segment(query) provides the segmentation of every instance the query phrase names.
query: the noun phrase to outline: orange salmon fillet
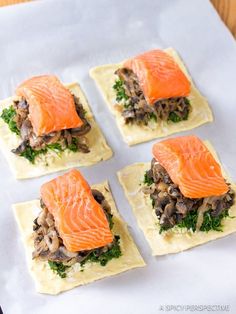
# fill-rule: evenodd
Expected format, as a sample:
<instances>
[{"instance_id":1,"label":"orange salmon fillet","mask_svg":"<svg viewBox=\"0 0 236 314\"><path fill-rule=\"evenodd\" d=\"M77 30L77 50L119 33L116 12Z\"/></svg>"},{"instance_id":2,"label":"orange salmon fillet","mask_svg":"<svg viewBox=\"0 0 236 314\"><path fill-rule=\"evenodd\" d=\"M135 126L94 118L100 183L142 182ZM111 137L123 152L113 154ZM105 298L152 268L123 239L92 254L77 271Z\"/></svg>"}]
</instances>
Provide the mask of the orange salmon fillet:
<instances>
[{"instance_id":1,"label":"orange salmon fillet","mask_svg":"<svg viewBox=\"0 0 236 314\"><path fill-rule=\"evenodd\" d=\"M124 63L124 67L131 69L137 76L140 86L142 89L146 99L149 104L154 104L157 100L170 98L175 97L179 97L188 96L190 92L191 85L188 79L173 58L165 52L157 49L146 52L128 60Z\"/></svg>"},{"instance_id":2,"label":"orange salmon fillet","mask_svg":"<svg viewBox=\"0 0 236 314\"><path fill-rule=\"evenodd\" d=\"M73 97L67 88L66 89L56 76L49 75L44 75L31 78L21 84L16 90L17 95L24 98L29 105L29 118L32 124L34 132L38 137L55 131L59 131L65 129L80 127L83 123L76 111L75 105Z\"/></svg>"},{"instance_id":3,"label":"orange salmon fillet","mask_svg":"<svg viewBox=\"0 0 236 314\"><path fill-rule=\"evenodd\" d=\"M166 170L174 183L177 184L180 190L185 197L192 198L199 198L213 196L219 196L225 194L229 188L222 175L220 166L216 161L211 153L201 140L195 136L182 136L184 137L171 138L154 144L152 151L154 157Z\"/></svg>"},{"instance_id":4,"label":"orange salmon fillet","mask_svg":"<svg viewBox=\"0 0 236 314\"><path fill-rule=\"evenodd\" d=\"M41 197L48 210L53 216L55 220L55 224L60 236L61 237L66 248L71 252L76 252L85 250L89 250L104 246L113 241L113 236L110 230L108 221L104 212L100 204L97 203L92 194L91 188L78 170L73 169L69 172L52 180L42 185L41 190Z\"/></svg>"}]
</instances>

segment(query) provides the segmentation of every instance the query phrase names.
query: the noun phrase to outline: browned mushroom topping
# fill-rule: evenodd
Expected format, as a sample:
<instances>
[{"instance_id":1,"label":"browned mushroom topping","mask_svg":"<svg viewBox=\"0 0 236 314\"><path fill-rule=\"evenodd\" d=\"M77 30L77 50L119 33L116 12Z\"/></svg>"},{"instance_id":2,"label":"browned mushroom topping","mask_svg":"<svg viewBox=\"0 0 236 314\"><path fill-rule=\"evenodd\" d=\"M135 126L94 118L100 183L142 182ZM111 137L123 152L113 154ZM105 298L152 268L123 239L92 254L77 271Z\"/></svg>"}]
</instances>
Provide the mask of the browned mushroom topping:
<instances>
[{"instance_id":1,"label":"browned mushroom topping","mask_svg":"<svg viewBox=\"0 0 236 314\"><path fill-rule=\"evenodd\" d=\"M146 174L151 184L142 188L144 194L149 194L156 214L159 219L160 225L164 227L172 227L182 221L190 211L198 210L198 218L196 226L196 229L199 230L203 221L203 214L210 209L213 217L219 216L223 211L230 208L233 204L235 195L233 191L229 186L229 191L225 194L221 196L215 196L206 198L192 199L184 197L176 184L174 184L166 171L154 158L151 163L151 169Z\"/></svg>"},{"instance_id":2,"label":"browned mushroom topping","mask_svg":"<svg viewBox=\"0 0 236 314\"><path fill-rule=\"evenodd\" d=\"M126 123L148 124L151 118L163 120L165 121L170 120L176 122L187 119L190 110L189 101L184 97L172 98L160 100L158 101L152 106L149 105L146 100L143 92L139 84L138 79L134 72L132 70L125 68L119 68L115 73L123 83L124 92L128 99L128 105L127 102L123 109L122 114Z\"/></svg>"}]
</instances>

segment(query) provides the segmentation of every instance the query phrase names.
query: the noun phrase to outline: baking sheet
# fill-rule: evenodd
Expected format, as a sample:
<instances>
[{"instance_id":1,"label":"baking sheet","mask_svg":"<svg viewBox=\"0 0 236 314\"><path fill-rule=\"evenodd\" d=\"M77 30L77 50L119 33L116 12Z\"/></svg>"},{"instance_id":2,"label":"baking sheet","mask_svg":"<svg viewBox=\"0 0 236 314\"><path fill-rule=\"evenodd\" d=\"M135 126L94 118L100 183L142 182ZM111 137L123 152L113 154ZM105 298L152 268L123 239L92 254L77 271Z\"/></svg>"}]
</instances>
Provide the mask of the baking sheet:
<instances>
[{"instance_id":1,"label":"baking sheet","mask_svg":"<svg viewBox=\"0 0 236 314\"><path fill-rule=\"evenodd\" d=\"M111 62L117 62L135 54L151 48L172 46L178 51L184 60L198 88L208 99L214 113L215 122L183 134L196 134L211 141L217 150L226 169L236 181L236 140L235 136L236 114L236 45L232 36L220 20L210 3L205 0L145 0L121 1L109 0L73 0L61 1L37 1L12 7L0 8L0 99L11 96L16 85L31 75L47 73L53 73L59 76L64 82L79 81L87 96L97 120L115 153L113 159L88 168L83 168L82 172L91 184L108 179L121 214L130 225L131 233L135 239L147 263L147 267L135 270L82 287L73 290L55 297L36 294L32 280L27 270L24 251L11 207L11 203L35 199L38 195L40 185L56 175L54 174L37 179L23 181L15 181L2 154L0 154L0 202L1 206L0 223L0 254L0 305L6 314L77 313L115 313L155 314L163 311L192 313L187 307L181 310L177 305L227 305L230 313L236 313L236 301L235 296L236 234L180 254L156 258L152 257L149 247L137 225L133 215L116 177L116 171L131 163L150 160L150 150L154 141L129 148L123 141L114 121L93 81L89 78L88 71L90 67Z\"/></svg>"}]
</instances>

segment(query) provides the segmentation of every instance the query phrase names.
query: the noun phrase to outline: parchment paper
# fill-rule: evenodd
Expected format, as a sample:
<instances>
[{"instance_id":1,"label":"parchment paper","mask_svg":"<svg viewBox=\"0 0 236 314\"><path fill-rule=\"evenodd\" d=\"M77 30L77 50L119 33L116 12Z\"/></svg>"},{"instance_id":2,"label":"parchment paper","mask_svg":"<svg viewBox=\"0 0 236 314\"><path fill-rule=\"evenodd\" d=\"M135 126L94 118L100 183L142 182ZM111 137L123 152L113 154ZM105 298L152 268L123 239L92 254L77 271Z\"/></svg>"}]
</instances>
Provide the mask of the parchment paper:
<instances>
[{"instance_id":1,"label":"parchment paper","mask_svg":"<svg viewBox=\"0 0 236 314\"><path fill-rule=\"evenodd\" d=\"M205 0L132 0L98 0L58 1L39 1L0 9L0 99L13 95L15 87L24 79L36 74L53 73L59 76L64 82L79 81L87 96L97 120L115 153L114 158L89 168L83 168L82 172L91 184L108 179L121 214L129 224L133 235L148 265L144 268L135 270L79 288L55 297L37 294L27 269L24 251L17 226L11 208L12 203L35 199L38 195L40 185L57 174L54 174L34 180L18 181L14 179L2 154L0 154L0 255L0 304L6 314L26 314L65 313L70 314L113 313L157 314L169 309L165 305L230 305L230 313L236 313L236 279L236 234L180 254L156 258L151 257L151 251L142 233L138 228L130 207L116 178L116 171L131 163L151 160L150 150L154 141L129 148L123 141L114 121L93 81L88 76L89 68L96 65L119 61L138 53L153 48L174 47L184 60L198 88L208 99L214 113L215 122L183 134L196 134L211 141L217 150L226 169L236 181L236 139L235 135L236 115L236 45L232 36L220 20L210 3ZM178 313L193 313L180 309Z\"/></svg>"}]
</instances>

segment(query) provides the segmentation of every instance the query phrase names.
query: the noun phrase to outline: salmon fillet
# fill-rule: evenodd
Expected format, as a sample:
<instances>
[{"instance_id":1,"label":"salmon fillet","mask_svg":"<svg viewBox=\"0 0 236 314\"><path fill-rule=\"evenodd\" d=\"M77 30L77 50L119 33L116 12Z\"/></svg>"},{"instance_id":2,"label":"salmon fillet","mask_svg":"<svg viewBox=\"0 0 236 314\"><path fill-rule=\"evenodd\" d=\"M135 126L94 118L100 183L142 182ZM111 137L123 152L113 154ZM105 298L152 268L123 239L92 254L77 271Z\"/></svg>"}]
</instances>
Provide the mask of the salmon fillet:
<instances>
[{"instance_id":1,"label":"salmon fillet","mask_svg":"<svg viewBox=\"0 0 236 314\"><path fill-rule=\"evenodd\" d=\"M185 197L192 198L199 198L213 196L219 196L225 194L229 189L222 175L220 166L216 161L211 153L199 138L195 136L182 136L184 137L171 138L154 144L152 151L154 157L166 170L174 183L177 184L180 190Z\"/></svg>"},{"instance_id":2,"label":"salmon fillet","mask_svg":"<svg viewBox=\"0 0 236 314\"><path fill-rule=\"evenodd\" d=\"M17 95L24 98L29 105L29 118L33 127L34 132L38 137L55 131L59 131L65 129L80 127L83 123L76 111L74 100L71 94L55 76L49 75L44 75L31 78L21 84L16 90Z\"/></svg>"},{"instance_id":3,"label":"salmon fillet","mask_svg":"<svg viewBox=\"0 0 236 314\"><path fill-rule=\"evenodd\" d=\"M71 252L76 252L85 250L89 250L104 246L113 241L113 236L110 230L108 221L104 212L100 204L97 203L93 196L89 185L78 170L73 169L69 172L57 178L42 185L41 190L41 197L48 210L53 216L55 220L55 224L66 248Z\"/></svg>"},{"instance_id":4,"label":"salmon fillet","mask_svg":"<svg viewBox=\"0 0 236 314\"><path fill-rule=\"evenodd\" d=\"M165 52L157 49L146 52L128 60L124 63L124 67L130 69L137 75L140 86L142 89L146 99L149 104L154 104L157 100L170 98L175 97L179 97L188 96L190 93L190 89L191 85L189 81L178 65L172 57Z\"/></svg>"}]
</instances>

